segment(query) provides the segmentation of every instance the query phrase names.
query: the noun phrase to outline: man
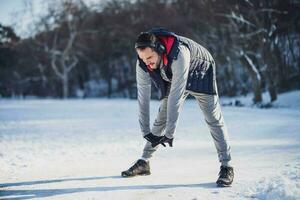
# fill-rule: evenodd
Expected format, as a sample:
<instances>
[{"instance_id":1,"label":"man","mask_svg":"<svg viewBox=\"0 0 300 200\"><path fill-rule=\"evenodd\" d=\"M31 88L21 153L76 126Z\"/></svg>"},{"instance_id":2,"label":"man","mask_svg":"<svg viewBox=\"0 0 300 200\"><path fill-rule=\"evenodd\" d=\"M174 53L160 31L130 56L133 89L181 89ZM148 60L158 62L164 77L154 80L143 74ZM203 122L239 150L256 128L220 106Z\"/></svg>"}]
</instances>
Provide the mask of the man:
<instances>
[{"instance_id":1,"label":"man","mask_svg":"<svg viewBox=\"0 0 300 200\"><path fill-rule=\"evenodd\" d=\"M143 135L147 142L144 148L142 157L131 167L120 174L124 177L130 177L138 175L149 175L150 171L149 160L160 144L164 146L167 144L172 147L173 143L173 138L181 106L186 98L190 94L196 98L204 115L214 141L218 154L219 161L221 162L219 177L216 183L219 186L227 186L231 185L234 175L233 168L230 164L231 157L227 131L221 111L217 91L215 68L215 63L209 52L199 44L185 37L179 36L174 33L162 28L155 28L147 32L142 32L138 37L135 46L138 57L136 68L137 87L138 91L139 117L139 122ZM159 91L161 98L161 103L158 114L151 130L149 125L150 121L149 113L151 89L151 80Z\"/></svg>"}]
</instances>

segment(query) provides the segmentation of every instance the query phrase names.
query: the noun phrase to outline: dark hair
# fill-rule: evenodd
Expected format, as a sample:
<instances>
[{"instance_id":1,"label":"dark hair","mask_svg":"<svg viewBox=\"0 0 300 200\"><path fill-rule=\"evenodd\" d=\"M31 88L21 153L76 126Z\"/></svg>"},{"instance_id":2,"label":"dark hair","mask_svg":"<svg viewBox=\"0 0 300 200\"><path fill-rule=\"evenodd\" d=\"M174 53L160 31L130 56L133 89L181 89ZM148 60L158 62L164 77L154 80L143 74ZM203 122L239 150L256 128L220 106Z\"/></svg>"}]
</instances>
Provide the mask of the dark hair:
<instances>
[{"instance_id":1,"label":"dark hair","mask_svg":"<svg viewBox=\"0 0 300 200\"><path fill-rule=\"evenodd\" d=\"M136 41L135 45L135 49L139 49L142 50L148 47L152 48L155 51L159 54L163 54L166 50L164 46L154 34L147 32L144 32L140 33Z\"/></svg>"},{"instance_id":2,"label":"dark hair","mask_svg":"<svg viewBox=\"0 0 300 200\"><path fill-rule=\"evenodd\" d=\"M156 46L156 44L158 40L156 36L154 34L146 32L143 32L139 34L135 43L135 47L136 49L140 49L142 50L148 47L153 48L153 50Z\"/></svg>"}]
</instances>

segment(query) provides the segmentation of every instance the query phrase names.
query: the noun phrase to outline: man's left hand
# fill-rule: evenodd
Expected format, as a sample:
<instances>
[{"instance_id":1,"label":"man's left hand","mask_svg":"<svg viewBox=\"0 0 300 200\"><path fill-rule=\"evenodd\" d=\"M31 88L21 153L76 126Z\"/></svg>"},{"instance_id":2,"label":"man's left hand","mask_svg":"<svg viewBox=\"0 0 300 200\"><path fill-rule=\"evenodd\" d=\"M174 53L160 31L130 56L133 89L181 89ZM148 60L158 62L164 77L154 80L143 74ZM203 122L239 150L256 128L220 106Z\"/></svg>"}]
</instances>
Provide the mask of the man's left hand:
<instances>
[{"instance_id":1,"label":"man's left hand","mask_svg":"<svg viewBox=\"0 0 300 200\"><path fill-rule=\"evenodd\" d=\"M143 137L148 141L150 142L152 147L157 147L155 146L159 145L159 143L163 136L157 136L151 133L148 134Z\"/></svg>"},{"instance_id":2,"label":"man's left hand","mask_svg":"<svg viewBox=\"0 0 300 200\"><path fill-rule=\"evenodd\" d=\"M159 144L161 144L165 147L166 147L165 143L168 143L170 147L173 147L173 138L169 138L164 135L165 136L162 136L159 142Z\"/></svg>"},{"instance_id":3,"label":"man's left hand","mask_svg":"<svg viewBox=\"0 0 300 200\"><path fill-rule=\"evenodd\" d=\"M168 143L171 148L173 145L173 138L171 139L165 136L157 136L151 133L148 134L143 137L150 142L152 147L154 148L155 147L160 144L164 146L165 148L166 146L166 144L164 143Z\"/></svg>"}]
</instances>

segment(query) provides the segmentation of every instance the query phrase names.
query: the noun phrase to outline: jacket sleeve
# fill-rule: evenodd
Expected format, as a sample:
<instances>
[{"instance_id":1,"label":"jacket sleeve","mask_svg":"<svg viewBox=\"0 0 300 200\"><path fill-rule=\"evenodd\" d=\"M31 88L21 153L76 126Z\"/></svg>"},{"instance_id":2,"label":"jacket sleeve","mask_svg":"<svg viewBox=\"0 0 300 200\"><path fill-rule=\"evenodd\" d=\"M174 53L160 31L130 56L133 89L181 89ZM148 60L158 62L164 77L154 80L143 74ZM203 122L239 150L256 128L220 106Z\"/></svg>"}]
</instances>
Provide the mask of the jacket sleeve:
<instances>
[{"instance_id":1,"label":"jacket sleeve","mask_svg":"<svg viewBox=\"0 0 300 200\"><path fill-rule=\"evenodd\" d=\"M136 75L137 87L138 99L139 115L138 113L140 127L143 134L143 136L149 133L150 133L150 108L151 88L151 82L150 75L142 69L139 65L139 61L137 59L136 68Z\"/></svg>"},{"instance_id":2,"label":"jacket sleeve","mask_svg":"<svg viewBox=\"0 0 300 200\"><path fill-rule=\"evenodd\" d=\"M167 106L167 118L165 134L168 138L173 138L173 137L176 127L179 115L180 109L181 108L185 98L186 84L188 77L189 68L190 62L190 52L186 46L180 45L179 48L180 50L178 55L177 60L174 60L171 66L173 76L172 76L170 93L169 94Z\"/></svg>"}]
</instances>

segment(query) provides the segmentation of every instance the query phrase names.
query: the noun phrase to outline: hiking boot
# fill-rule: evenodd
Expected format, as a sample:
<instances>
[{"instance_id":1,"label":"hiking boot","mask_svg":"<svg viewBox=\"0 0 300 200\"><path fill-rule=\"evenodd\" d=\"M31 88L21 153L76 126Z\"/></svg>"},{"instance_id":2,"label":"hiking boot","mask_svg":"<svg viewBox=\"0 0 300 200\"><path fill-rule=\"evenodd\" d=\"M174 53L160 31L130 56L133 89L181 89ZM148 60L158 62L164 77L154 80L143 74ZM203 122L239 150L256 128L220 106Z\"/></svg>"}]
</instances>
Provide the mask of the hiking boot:
<instances>
[{"instance_id":1,"label":"hiking boot","mask_svg":"<svg viewBox=\"0 0 300 200\"><path fill-rule=\"evenodd\" d=\"M139 175L148 175L152 174L150 172L150 167L149 162L147 162L141 159L139 159L134 165L127 170L122 172L121 175L123 177L131 177Z\"/></svg>"},{"instance_id":2,"label":"hiking boot","mask_svg":"<svg viewBox=\"0 0 300 200\"><path fill-rule=\"evenodd\" d=\"M216 182L219 187L227 187L231 185L233 181L234 177L234 174L233 167L231 167L221 166L220 168L219 177L217 181L218 182Z\"/></svg>"}]
</instances>

